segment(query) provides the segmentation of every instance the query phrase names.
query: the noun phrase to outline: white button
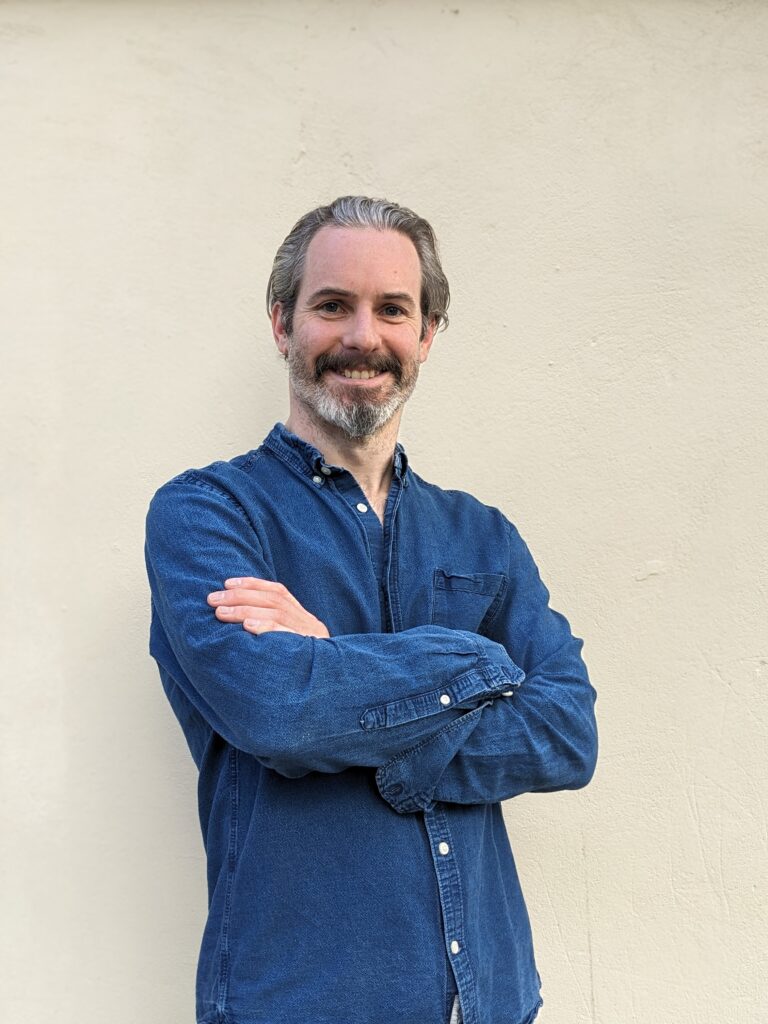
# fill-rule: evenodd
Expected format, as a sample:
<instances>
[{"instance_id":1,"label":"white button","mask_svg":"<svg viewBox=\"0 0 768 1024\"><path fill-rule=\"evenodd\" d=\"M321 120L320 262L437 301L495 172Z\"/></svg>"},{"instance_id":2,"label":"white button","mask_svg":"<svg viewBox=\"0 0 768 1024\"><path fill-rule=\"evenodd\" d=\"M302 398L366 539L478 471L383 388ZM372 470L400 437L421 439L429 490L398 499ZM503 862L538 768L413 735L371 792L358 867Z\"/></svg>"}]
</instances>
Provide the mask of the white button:
<instances>
[{"instance_id":1,"label":"white button","mask_svg":"<svg viewBox=\"0 0 768 1024\"><path fill-rule=\"evenodd\" d=\"M322 466L321 469L321 473L327 476L331 474L331 469L327 466Z\"/></svg>"},{"instance_id":2,"label":"white button","mask_svg":"<svg viewBox=\"0 0 768 1024\"><path fill-rule=\"evenodd\" d=\"M364 513L368 511L368 506L363 503L357 503L356 508L360 513Z\"/></svg>"},{"instance_id":3,"label":"white button","mask_svg":"<svg viewBox=\"0 0 768 1024\"><path fill-rule=\"evenodd\" d=\"M438 849L440 854L444 856L448 854L450 850L449 844L443 841L439 843Z\"/></svg>"},{"instance_id":4,"label":"white button","mask_svg":"<svg viewBox=\"0 0 768 1024\"><path fill-rule=\"evenodd\" d=\"M501 695L505 697L510 697L514 695L514 691L513 690L509 690L507 691L503 691Z\"/></svg>"},{"instance_id":5,"label":"white button","mask_svg":"<svg viewBox=\"0 0 768 1024\"><path fill-rule=\"evenodd\" d=\"M321 484L323 483L323 479L322 477L318 475L314 475L312 478L313 482L317 484Z\"/></svg>"},{"instance_id":6,"label":"white button","mask_svg":"<svg viewBox=\"0 0 768 1024\"><path fill-rule=\"evenodd\" d=\"M461 947L457 940L452 940L450 948L452 954L458 954Z\"/></svg>"},{"instance_id":7,"label":"white button","mask_svg":"<svg viewBox=\"0 0 768 1024\"><path fill-rule=\"evenodd\" d=\"M451 703L451 699L449 695L443 693L439 699L441 704L445 706L449 705Z\"/></svg>"}]
</instances>

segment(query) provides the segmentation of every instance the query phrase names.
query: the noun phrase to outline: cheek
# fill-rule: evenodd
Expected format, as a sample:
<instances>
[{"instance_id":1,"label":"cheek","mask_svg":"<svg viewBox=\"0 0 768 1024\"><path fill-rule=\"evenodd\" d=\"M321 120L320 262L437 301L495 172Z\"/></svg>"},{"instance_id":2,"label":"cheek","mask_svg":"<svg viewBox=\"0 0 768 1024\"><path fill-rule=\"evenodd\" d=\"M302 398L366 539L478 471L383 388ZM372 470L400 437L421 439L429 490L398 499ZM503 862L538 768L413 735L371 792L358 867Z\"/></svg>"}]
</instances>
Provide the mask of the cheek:
<instances>
[{"instance_id":1,"label":"cheek","mask_svg":"<svg viewBox=\"0 0 768 1024\"><path fill-rule=\"evenodd\" d=\"M409 324L398 333L397 337L392 339L394 348L398 355L401 361L412 361L420 358L423 347L420 337L419 331L414 326Z\"/></svg>"},{"instance_id":2,"label":"cheek","mask_svg":"<svg viewBox=\"0 0 768 1024\"><path fill-rule=\"evenodd\" d=\"M313 356L325 351L332 346L337 337L337 332L334 332L332 325L319 323L312 326L311 329L304 331L302 337L302 348L308 355Z\"/></svg>"}]
</instances>

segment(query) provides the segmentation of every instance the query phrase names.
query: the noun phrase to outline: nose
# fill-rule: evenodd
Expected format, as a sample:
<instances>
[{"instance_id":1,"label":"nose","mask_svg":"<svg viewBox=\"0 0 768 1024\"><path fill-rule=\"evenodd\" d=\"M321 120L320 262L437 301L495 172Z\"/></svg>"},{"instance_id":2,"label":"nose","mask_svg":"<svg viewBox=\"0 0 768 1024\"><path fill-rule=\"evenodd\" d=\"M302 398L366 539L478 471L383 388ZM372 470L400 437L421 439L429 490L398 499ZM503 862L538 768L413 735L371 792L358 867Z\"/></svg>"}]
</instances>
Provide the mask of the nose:
<instances>
[{"instance_id":1,"label":"nose","mask_svg":"<svg viewBox=\"0 0 768 1024\"><path fill-rule=\"evenodd\" d=\"M372 309L360 307L355 310L354 315L349 320L342 340L345 348L367 352L374 350L380 346L380 338L375 316Z\"/></svg>"}]
</instances>

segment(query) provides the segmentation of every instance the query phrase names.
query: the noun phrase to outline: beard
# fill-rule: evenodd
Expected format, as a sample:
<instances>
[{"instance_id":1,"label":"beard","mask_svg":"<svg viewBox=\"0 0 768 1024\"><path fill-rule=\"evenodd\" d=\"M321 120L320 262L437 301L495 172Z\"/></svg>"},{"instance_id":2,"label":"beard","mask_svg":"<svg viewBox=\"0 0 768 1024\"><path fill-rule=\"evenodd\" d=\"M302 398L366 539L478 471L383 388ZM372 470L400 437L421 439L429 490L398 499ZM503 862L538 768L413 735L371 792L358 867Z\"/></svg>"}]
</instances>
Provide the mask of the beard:
<instances>
[{"instance_id":1,"label":"beard","mask_svg":"<svg viewBox=\"0 0 768 1024\"><path fill-rule=\"evenodd\" d=\"M295 394L317 419L340 430L351 439L371 437L387 424L412 394L418 378L420 363L418 357L405 364L392 357L372 355L362 360L359 355L320 355L312 368L298 344L292 336L288 351L289 380ZM323 375L327 370L341 373L346 369L358 368L362 362L368 370L391 373L392 381L384 380L377 388L358 388L351 386L340 393L344 385L333 386Z\"/></svg>"}]
</instances>

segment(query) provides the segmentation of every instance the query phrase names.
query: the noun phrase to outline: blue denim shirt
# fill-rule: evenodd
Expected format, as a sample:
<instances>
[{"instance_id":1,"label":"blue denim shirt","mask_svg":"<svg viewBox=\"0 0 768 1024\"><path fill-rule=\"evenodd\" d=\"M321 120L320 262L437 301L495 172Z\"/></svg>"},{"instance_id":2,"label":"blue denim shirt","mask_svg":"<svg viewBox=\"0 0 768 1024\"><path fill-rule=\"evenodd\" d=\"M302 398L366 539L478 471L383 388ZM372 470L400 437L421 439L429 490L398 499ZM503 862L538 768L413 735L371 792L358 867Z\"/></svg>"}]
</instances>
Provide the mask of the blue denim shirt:
<instances>
[{"instance_id":1,"label":"blue denim shirt","mask_svg":"<svg viewBox=\"0 0 768 1024\"><path fill-rule=\"evenodd\" d=\"M568 622L548 606L548 595L525 544L505 516L465 493L440 489L416 476L398 444L383 527L354 478L278 423L257 451L177 476L154 495L147 522L146 556L152 595L151 653L199 771L199 812L208 863L209 909L197 971L197 1019L206 1024L446 1024L457 992L465 1024L524 1024L535 1016L540 1000L529 922L498 801L526 792L575 789L589 782L596 759L594 693ZM328 640L277 631L258 635L217 619L205 598L233 575L280 580L332 633Z\"/></svg>"}]
</instances>

